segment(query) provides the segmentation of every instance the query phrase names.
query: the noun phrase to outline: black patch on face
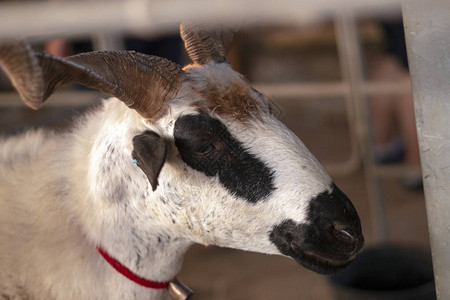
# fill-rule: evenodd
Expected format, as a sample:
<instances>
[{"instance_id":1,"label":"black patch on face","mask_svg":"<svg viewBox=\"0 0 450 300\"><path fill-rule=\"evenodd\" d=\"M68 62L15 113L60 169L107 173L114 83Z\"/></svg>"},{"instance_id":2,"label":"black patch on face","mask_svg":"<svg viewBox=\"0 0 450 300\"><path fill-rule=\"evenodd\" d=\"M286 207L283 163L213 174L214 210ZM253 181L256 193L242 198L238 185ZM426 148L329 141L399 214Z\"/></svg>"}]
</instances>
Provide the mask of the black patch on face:
<instances>
[{"instance_id":1,"label":"black patch on face","mask_svg":"<svg viewBox=\"0 0 450 300\"><path fill-rule=\"evenodd\" d=\"M185 163L194 169L203 173L207 176L212 177L217 175L221 183L229 192L250 202L255 203L269 196L275 189L273 181L273 171L260 160L243 147L241 143L233 137L224 125L216 119L203 113L198 115L186 115L179 118L175 123L174 132L175 144L178 149L182 159Z\"/></svg>"},{"instance_id":2,"label":"black patch on face","mask_svg":"<svg viewBox=\"0 0 450 300\"><path fill-rule=\"evenodd\" d=\"M360 220L354 207L342 191L333 184L333 190L330 194L326 191L311 200L308 210L307 222L303 224L299 224L288 218L273 228L269 235L271 242L275 244L281 253L291 257L304 266L318 273L327 274L335 273L348 265L363 246L364 240L362 234Z\"/></svg>"}]
</instances>

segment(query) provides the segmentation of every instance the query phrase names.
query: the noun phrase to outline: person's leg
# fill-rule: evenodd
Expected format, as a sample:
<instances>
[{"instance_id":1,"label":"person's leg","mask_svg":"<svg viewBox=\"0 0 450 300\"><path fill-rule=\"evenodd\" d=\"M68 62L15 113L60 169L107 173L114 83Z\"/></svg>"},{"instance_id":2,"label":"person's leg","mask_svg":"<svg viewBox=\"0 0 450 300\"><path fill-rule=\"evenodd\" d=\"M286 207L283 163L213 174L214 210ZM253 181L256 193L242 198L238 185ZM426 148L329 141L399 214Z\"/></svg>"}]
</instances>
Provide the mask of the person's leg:
<instances>
[{"instance_id":1,"label":"person's leg","mask_svg":"<svg viewBox=\"0 0 450 300\"><path fill-rule=\"evenodd\" d=\"M398 121L399 128L405 148L404 159L405 164L411 167L415 167L416 169L409 172L401 177L401 183L406 187L412 190L419 190L423 188L422 175L420 169L420 159L416 127L413 98L411 93L410 95L399 96L395 101L395 110ZM409 73L405 71L404 75L405 79L409 79Z\"/></svg>"},{"instance_id":2,"label":"person's leg","mask_svg":"<svg viewBox=\"0 0 450 300\"><path fill-rule=\"evenodd\" d=\"M390 96L386 96L378 96L370 98L370 103L373 133L375 158L378 163L387 163L401 159L403 152L403 148L401 143L396 137L395 125L396 115L395 98ZM376 61L375 66L371 75L373 81L378 82L389 82L398 80L400 76L401 70L393 57L389 56L382 56Z\"/></svg>"},{"instance_id":3,"label":"person's leg","mask_svg":"<svg viewBox=\"0 0 450 300\"><path fill-rule=\"evenodd\" d=\"M395 108L396 114L398 118L399 123L399 127L405 146L405 163L411 165L416 166L420 166L420 160L418 144L416 126L414 108L413 98L411 94L409 95L405 95L397 98L395 102ZM405 71L405 77L409 78L409 75Z\"/></svg>"}]
</instances>

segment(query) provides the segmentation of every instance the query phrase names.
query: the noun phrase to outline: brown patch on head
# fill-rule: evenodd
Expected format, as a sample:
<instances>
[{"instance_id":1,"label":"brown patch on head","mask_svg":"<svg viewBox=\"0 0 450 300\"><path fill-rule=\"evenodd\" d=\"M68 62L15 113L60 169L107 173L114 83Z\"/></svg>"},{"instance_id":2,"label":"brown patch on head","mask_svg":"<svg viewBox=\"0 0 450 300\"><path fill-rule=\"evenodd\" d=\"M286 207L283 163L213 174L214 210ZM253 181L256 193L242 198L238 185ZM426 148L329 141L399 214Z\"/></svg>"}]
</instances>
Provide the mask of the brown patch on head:
<instances>
[{"instance_id":1,"label":"brown patch on head","mask_svg":"<svg viewBox=\"0 0 450 300\"><path fill-rule=\"evenodd\" d=\"M211 112L216 114L230 117L240 122L244 123L253 118L259 118L261 110L262 103L255 99L250 93L251 89L240 82L233 82L228 88L216 83L212 83L208 84L206 89L198 90L197 91L205 101L194 102L194 105L204 109L207 109Z\"/></svg>"}]
</instances>

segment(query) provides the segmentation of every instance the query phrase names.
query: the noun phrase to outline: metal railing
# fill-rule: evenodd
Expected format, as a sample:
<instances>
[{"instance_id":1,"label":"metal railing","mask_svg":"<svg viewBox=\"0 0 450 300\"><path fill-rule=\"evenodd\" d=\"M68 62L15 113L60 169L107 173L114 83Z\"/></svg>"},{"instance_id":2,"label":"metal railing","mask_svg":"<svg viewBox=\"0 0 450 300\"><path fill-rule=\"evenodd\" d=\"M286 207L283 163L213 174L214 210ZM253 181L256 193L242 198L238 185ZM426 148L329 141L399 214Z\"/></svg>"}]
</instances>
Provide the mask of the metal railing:
<instances>
[{"instance_id":1,"label":"metal railing","mask_svg":"<svg viewBox=\"0 0 450 300\"><path fill-rule=\"evenodd\" d=\"M320 0L281 0L275 1L241 0L214 1L206 0L167 0L163 1L147 0L109 0L107 1L68 1L26 2L0 3L0 38L22 35L44 38L54 36L89 35L97 31L110 32L133 31L144 31L148 34L159 34L177 30L180 22L192 18L207 22L234 24L251 23L304 24L323 20L343 11L350 11L360 16L375 15L389 15L399 6L400 0L342 0L338 1Z\"/></svg>"}]
</instances>

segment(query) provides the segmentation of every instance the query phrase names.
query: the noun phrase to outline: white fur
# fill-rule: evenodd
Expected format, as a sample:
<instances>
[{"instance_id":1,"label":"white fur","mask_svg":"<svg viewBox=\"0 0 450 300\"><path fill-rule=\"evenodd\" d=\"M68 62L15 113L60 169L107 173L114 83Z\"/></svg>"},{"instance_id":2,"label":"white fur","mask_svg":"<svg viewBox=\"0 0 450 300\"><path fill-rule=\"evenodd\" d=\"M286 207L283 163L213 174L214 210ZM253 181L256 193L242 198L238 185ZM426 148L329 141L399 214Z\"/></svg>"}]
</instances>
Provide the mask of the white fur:
<instances>
[{"instance_id":1,"label":"white fur","mask_svg":"<svg viewBox=\"0 0 450 300\"><path fill-rule=\"evenodd\" d=\"M216 178L208 177L183 163L173 142L173 125L180 115L197 113L190 104L199 100L198 95L193 92L192 85L201 85L206 76L225 86L243 78L226 64L202 66L191 66L185 70L192 80L184 83L177 97L168 101L169 113L153 124L144 119L116 99L106 100L101 109L86 115L70 133L56 134L38 130L2 141L0 147L0 297L44 299L165 299L169 297L166 290L155 290L143 288L128 280L111 268L96 251L96 245L100 245L135 273L149 279L163 281L172 279L180 270L184 253L192 243L209 244L279 255L277 248L270 242L268 233L272 227L287 218L305 223L305 210L310 200L319 193L330 188L331 180L313 156L292 132L267 112L261 112L261 118L250 121L245 125L224 116L215 115L244 146L274 170L276 191L268 198L253 204L230 194ZM154 193L144 173L131 161L132 137L149 128L170 140L167 159L159 177L159 186ZM263 105L265 99L258 99Z\"/></svg>"}]
</instances>

